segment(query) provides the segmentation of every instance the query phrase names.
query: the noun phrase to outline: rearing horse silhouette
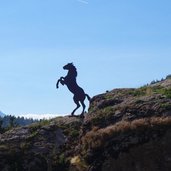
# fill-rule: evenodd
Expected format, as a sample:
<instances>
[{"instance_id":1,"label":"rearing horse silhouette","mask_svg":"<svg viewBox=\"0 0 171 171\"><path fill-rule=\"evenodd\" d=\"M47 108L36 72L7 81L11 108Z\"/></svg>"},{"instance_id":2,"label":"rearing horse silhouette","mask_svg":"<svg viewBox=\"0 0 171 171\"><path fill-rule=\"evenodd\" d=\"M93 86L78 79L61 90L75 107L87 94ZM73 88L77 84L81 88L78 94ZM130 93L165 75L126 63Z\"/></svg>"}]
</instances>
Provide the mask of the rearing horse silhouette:
<instances>
[{"instance_id":1,"label":"rearing horse silhouette","mask_svg":"<svg viewBox=\"0 0 171 171\"><path fill-rule=\"evenodd\" d=\"M81 116L83 116L85 111L86 105L84 103L85 98L87 97L90 102L90 98L88 94L85 94L84 90L80 87L78 85L76 81L77 74L77 70L75 66L74 67L73 63L69 63L63 67L64 70L68 70L68 74L64 77L59 77L61 78L57 81L56 88L59 88L59 83L63 84L61 85L66 85L68 88L74 95L73 99L75 103L78 106L72 111L71 115L73 116L76 110L80 107L80 102L83 108L83 112L82 110Z\"/></svg>"}]
</instances>

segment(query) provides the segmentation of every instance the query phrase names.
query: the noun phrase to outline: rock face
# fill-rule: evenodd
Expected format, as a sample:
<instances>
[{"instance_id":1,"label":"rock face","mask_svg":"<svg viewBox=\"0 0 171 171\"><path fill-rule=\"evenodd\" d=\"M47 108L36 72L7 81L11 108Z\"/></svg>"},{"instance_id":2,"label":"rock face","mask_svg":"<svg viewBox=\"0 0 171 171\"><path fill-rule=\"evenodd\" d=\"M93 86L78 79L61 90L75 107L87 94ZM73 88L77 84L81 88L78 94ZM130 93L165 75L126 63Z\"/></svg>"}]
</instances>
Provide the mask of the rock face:
<instances>
[{"instance_id":1,"label":"rock face","mask_svg":"<svg viewBox=\"0 0 171 171\"><path fill-rule=\"evenodd\" d=\"M67 143L72 145L67 152L67 153L75 147L75 138L78 137L79 131L78 133L81 123L79 118L73 118L66 117L62 118L58 118L48 121L43 121L39 123L35 123L31 125L23 127L19 127L11 130L3 134L0 134L0 166L1 170L19 170L24 171L22 170L39 171L54 170L58 169L62 170L63 167L65 167L63 147L64 145L67 150Z\"/></svg>"},{"instance_id":2,"label":"rock face","mask_svg":"<svg viewBox=\"0 0 171 171\"><path fill-rule=\"evenodd\" d=\"M89 110L84 119L77 117L59 117L51 120L33 124L29 126L16 128L0 135L0 166L1 170L14 170L49 171L53 170L64 171L137 171L171 171L171 82L171 78L167 79L152 85L146 86L136 89L115 89L106 93L96 96L92 98Z\"/></svg>"}]
</instances>

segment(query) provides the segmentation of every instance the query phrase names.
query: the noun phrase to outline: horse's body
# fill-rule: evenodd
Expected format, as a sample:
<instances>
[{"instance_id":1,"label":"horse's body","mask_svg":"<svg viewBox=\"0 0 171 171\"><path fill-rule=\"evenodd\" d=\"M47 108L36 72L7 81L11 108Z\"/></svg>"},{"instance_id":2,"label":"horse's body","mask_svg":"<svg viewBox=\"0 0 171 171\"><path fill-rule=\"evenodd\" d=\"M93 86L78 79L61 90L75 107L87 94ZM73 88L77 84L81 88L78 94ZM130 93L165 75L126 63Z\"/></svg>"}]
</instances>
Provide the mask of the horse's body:
<instances>
[{"instance_id":1,"label":"horse's body","mask_svg":"<svg viewBox=\"0 0 171 171\"><path fill-rule=\"evenodd\" d=\"M62 85L66 85L68 88L74 95L73 99L77 106L72 112L71 115L73 116L76 110L80 107L80 103L82 104L83 110L81 114L82 115L83 115L85 111L85 107L86 107L84 103L85 98L87 97L90 102L90 97L86 94L85 94L84 90L80 87L78 85L76 81L77 73L77 71L75 67L72 63L70 63L66 65L62 68L69 71L68 72L68 73L66 77L62 77L57 81L56 88L58 88L58 84L61 83Z\"/></svg>"}]
</instances>

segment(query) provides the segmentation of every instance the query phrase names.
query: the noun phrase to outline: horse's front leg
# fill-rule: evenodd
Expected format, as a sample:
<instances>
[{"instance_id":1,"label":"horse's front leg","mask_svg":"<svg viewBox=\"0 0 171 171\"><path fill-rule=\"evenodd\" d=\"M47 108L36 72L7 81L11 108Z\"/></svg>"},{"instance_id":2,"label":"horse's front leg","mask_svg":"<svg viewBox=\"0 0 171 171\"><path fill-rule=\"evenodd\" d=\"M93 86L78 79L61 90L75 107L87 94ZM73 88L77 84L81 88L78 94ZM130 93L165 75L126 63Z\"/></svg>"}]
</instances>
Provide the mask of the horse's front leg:
<instances>
[{"instance_id":1,"label":"horse's front leg","mask_svg":"<svg viewBox=\"0 0 171 171\"><path fill-rule=\"evenodd\" d=\"M65 83L64 77L62 77L57 81L56 86L57 90L59 88L59 84L60 82L63 86Z\"/></svg>"},{"instance_id":2,"label":"horse's front leg","mask_svg":"<svg viewBox=\"0 0 171 171\"><path fill-rule=\"evenodd\" d=\"M56 87L58 90L59 86L60 79L59 79L56 84Z\"/></svg>"}]
</instances>

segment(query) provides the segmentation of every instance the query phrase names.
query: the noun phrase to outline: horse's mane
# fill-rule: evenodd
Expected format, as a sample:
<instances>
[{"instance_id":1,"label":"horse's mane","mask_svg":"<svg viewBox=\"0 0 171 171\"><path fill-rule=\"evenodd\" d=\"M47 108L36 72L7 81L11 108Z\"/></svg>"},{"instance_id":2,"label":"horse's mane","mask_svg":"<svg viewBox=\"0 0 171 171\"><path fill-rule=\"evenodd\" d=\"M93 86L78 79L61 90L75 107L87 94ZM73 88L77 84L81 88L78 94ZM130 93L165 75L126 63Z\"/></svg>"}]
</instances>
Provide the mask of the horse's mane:
<instances>
[{"instance_id":1,"label":"horse's mane","mask_svg":"<svg viewBox=\"0 0 171 171\"><path fill-rule=\"evenodd\" d=\"M72 64L70 64L69 74L73 76L71 77L77 77L77 71L76 67Z\"/></svg>"}]
</instances>

